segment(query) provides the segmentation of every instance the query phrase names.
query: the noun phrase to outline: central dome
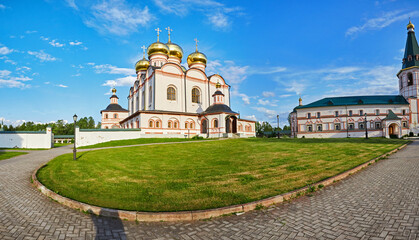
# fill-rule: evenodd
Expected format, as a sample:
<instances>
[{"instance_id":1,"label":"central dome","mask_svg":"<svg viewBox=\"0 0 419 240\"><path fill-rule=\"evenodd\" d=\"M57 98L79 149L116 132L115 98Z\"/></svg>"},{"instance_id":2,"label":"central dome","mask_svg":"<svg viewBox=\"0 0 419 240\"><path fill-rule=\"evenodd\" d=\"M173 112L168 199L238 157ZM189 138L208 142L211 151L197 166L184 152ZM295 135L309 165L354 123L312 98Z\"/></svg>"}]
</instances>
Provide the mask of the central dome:
<instances>
[{"instance_id":1,"label":"central dome","mask_svg":"<svg viewBox=\"0 0 419 240\"><path fill-rule=\"evenodd\" d=\"M178 45L174 43L170 42L169 42L167 43L166 44L166 45L169 49L169 56L171 57L175 57L177 58L182 59L183 55L183 51L181 47Z\"/></svg>"},{"instance_id":2,"label":"central dome","mask_svg":"<svg viewBox=\"0 0 419 240\"><path fill-rule=\"evenodd\" d=\"M190 66L191 64L200 63L206 65L207 61L207 57L203 53L196 51L188 56L187 61L188 65Z\"/></svg>"},{"instance_id":3,"label":"central dome","mask_svg":"<svg viewBox=\"0 0 419 240\"><path fill-rule=\"evenodd\" d=\"M169 49L167 45L163 43L159 42L155 42L150 45L147 50L147 53L149 57L154 54L161 54L168 55L169 53Z\"/></svg>"}]
</instances>

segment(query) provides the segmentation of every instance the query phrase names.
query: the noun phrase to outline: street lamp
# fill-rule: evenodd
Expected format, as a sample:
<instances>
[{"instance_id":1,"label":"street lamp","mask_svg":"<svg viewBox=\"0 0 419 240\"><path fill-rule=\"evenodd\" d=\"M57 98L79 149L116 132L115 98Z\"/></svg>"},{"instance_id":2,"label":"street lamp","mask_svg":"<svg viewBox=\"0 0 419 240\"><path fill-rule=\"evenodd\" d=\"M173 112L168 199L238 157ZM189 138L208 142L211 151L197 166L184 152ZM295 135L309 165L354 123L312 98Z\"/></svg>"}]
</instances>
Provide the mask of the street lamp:
<instances>
[{"instance_id":1,"label":"street lamp","mask_svg":"<svg viewBox=\"0 0 419 240\"><path fill-rule=\"evenodd\" d=\"M366 133L365 138L368 139L368 135L367 124L367 113L363 114L365 115L365 135Z\"/></svg>"},{"instance_id":2,"label":"street lamp","mask_svg":"<svg viewBox=\"0 0 419 240\"><path fill-rule=\"evenodd\" d=\"M73 117L74 123L74 140L73 155L73 160L76 160L76 128L77 116L76 113Z\"/></svg>"},{"instance_id":3,"label":"street lamp","mask_svg":"<svg viewBox=\"0 0 419 240\"><path fill-rule=\"evenodd\" d=\"M279 139L280 138L279 131L279 115L277 115L277 138Z\"/></svg>"}]
</instances>

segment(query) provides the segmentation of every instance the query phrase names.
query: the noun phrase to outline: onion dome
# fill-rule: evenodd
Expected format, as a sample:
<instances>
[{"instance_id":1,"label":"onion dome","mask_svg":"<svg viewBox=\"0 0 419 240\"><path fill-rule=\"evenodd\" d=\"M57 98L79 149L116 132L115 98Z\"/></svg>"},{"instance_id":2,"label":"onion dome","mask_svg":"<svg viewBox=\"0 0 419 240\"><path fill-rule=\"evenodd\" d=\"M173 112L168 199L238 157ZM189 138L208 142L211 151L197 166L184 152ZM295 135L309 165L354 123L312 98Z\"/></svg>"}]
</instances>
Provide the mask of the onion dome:
<instances>
[{"instance_id":1,"label":"onion dome","mask_svg":"<svg viewBox=\"0 0 419 240\"><path fill-rule=\"evenodd\" d=\"M136 72L143 71L147 70L150 64L148 60L147 60L143 57L144 58L140 60L136 63L135 68Z\"/></svg>"},{"instance_id":2,"label":"onion dome","mask_svg":"<svg viewBox=\"0 0 419 240\"><path fill-rule=\"evenodd\" d=\"M175 57L179 59L182 59L183 55L183 51L181 47L178 45L174 43L169 42L167 43L166 44L166 45L169 49L169 57Z\"/></svg>"},{"instance_id":3,"label":"onion dome","mask_svg":"<svg viewBox=\"0 0 419 240\"><path fill-rule=\"evenodd\" d=\"M407 26L407 30L411 29L410 28L414 29L415 28L413 24L412 24L410 20L409 19L409 24Z\"/></svg>"},{"instance_id":4,"label":"onion dome","mask_svg":"<svg viewBox=\"0 0 419 240\"><path fill-rule=\"evenodd\" d=\"M149 57L154 54L163 54L167 56L169 54L169 50L168 46L165 46L167 45L158 41L156 42L151 44L147 49L147 53Z\"/></svg>"},{"instance_id":5,"label":"onion dome","mask_svg":"<svg viewBox=\"0 0 419 240\"><path fill-rule=\"evenodd\" d=\"M221 88L221 84L218 82L217 81L216 87L217 89Z\"/></svg>"},{"instance_id":6,"label":"onion dome","mask_svg":"<svg viewBox=\"0 0 419 240\"><path fill-rule=\"evenodd\" d=\"M188 65L194 64L196 63L200 63L206 65L207 61L207 57L203 53L196 51L188 56L187 61Z\"/></svg>"},{"instance_id":7,"label":"onion dome","mask_svg":"<svg viewBox=\"0 0 419 240\"><path fill-rule=\"evenodd\" d=\"M117 90L114 88L112 90L113 95L115 95Z\"/></svg>"}]
</instances>

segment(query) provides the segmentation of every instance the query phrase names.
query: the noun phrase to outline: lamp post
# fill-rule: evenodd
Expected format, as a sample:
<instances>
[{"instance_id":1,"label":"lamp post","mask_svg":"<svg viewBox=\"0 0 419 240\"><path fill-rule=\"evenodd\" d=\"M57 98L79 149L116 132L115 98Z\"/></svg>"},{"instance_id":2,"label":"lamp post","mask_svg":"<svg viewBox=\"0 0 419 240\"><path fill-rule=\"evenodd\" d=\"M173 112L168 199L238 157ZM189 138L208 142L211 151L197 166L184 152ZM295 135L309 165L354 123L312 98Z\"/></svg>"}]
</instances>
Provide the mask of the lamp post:
<instances>
[{"instance_id":1,"label":"lamp post","mask_svg":"<svg viewBox=\"0 0 419 240\"><path fill-rule=\"evenodd\" d=\"M365 135L366 133L365 138L368 139L368 135L367 124L367 113L363 114L365 115Z\"/></svg>"},{"instance_id":2,"label":"lamp post","mask_svg":"<svg viewBox=\"0 0 419 240\"><path fill-rule=\"evenodd\" d=\"M74 139L73 154L73 160L76 160L76 128L77 116L76 113L73 117L74 123Z\"/></svg>"},{"instance_id":3,"label":"lamp post","mask_svg":"<svg viewBox=\"0 0 419 240\"><path fill-rule=\"evenodd\" d=\"M277 138L279 139L280 138L279 131L279 115L277 115Z\"/></svg>"}]
</instances>

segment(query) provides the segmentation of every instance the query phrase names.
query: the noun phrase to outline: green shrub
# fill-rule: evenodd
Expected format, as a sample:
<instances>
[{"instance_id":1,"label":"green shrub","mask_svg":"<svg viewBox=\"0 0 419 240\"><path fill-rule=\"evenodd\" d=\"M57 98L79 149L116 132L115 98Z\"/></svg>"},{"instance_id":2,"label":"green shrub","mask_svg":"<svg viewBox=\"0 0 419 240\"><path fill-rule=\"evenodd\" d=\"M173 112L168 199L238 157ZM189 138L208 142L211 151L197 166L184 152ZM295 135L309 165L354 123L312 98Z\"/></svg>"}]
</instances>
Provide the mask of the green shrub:
<instances>
[{"instance_id":1,"label":"green shrub","mask_svg":"<svg viewBox=\"0 0 419 240\"><path fill-rule=\"evenodd\" d=\"M201 140L205 138L203 137L198 135L194 135L196 136L192 137L193 140Z\"/></svg>"}]
</instances>

